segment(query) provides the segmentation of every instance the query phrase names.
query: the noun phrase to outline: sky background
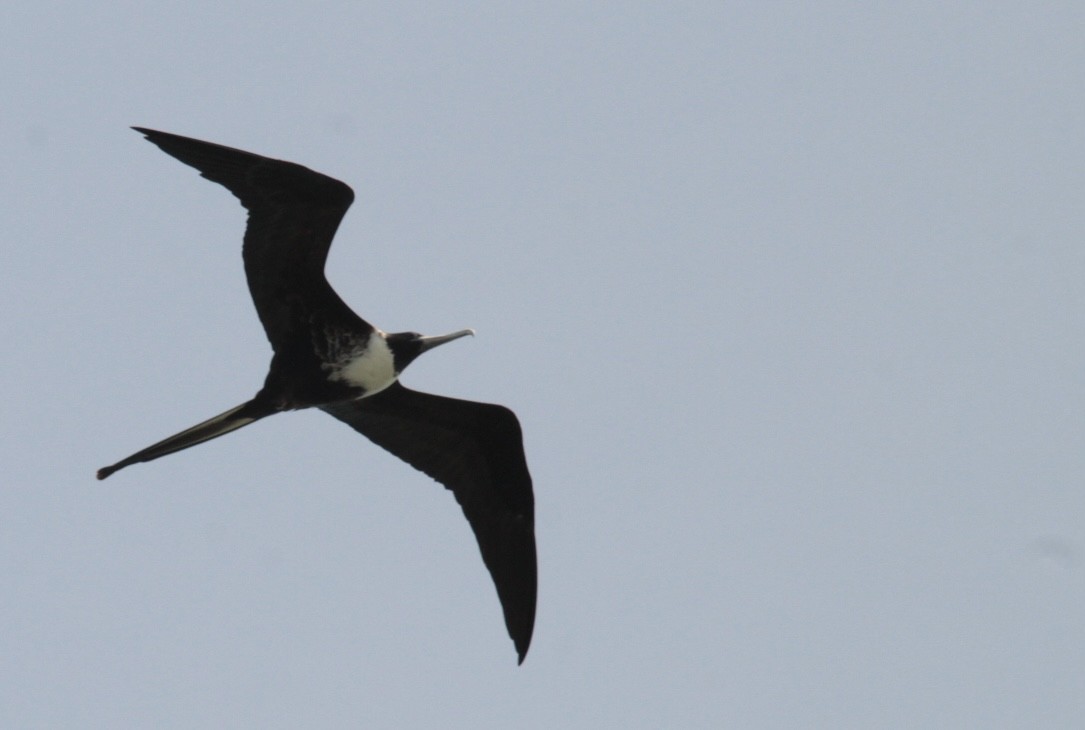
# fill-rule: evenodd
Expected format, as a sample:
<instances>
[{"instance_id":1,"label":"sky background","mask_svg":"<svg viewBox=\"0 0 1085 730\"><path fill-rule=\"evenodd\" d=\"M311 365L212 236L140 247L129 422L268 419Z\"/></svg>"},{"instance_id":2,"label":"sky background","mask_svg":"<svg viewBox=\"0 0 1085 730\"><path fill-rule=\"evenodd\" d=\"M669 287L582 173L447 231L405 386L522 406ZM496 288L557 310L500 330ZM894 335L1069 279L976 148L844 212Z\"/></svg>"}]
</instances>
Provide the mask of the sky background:
<instances>
[{"instance_id":1,"label":"sky background","mask_svg":"<svg viewBox=\"0 0 1085 730\"><path fill-rule=\"evenodd\" d=\"M1085 8L1079 3L405 3L198 3L9 3L0 8L2 254L0 304L5 401L0 426L0 726L7 728L385 727L542 728L1080 728L1085 719ZM520 415L536 491L540 586L535 642L520 668L467 522L448 492L322 412L283 414L203 446L95 482L94 470L253 396L271 355L248 296L239 253L245 215L233 196L128 131L129 124L163 129L298 162L348 182L358 195L329 256L328 276L346 302L385 330L478 331L414 363L403 382L419 390L506 404Z\"/></svg>"}]
</instances>

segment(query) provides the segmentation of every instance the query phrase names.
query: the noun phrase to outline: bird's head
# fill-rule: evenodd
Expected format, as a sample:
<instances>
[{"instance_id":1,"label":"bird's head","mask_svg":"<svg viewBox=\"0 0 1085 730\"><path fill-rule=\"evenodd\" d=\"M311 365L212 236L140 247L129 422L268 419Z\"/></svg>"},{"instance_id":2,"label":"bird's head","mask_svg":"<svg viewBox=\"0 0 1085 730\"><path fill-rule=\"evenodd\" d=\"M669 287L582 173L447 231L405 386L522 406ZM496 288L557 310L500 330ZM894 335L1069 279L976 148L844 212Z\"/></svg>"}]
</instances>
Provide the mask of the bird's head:
<instances>
[{"instance_id":1,"label":"bird's head","mask_svg":"<svg viewBox=\"0 0 1085 730\"><path fill-rule=\"evenodd\" d=\"M423 353L440 345L462 337L475 334L473 329L465 329L448 334L436 336L424 336L416 332L407 332L393 333L386 335L385 339L393 354L395 373L401 373L416 358Z\"/></svg>"}]
</instances>

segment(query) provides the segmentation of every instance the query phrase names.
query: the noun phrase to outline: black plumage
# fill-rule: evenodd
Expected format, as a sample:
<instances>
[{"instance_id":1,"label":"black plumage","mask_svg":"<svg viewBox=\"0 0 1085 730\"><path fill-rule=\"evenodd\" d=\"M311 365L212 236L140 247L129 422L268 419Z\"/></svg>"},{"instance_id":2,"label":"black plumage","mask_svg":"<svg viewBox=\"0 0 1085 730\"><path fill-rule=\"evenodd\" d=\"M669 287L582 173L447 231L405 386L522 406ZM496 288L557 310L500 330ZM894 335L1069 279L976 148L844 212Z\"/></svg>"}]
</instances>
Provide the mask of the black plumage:
<instances>
[{"instance_id":1,"label":"black plumage","mask_svg":"<svg viewBox=\"0 0 1085 730\"><path fill-rule=\"evenodd\" d=\"M451 490L471 525L502 604L506 625L522 663L530 643L534 623L537 583L532 484L524 454L520 424L511 410L501 406L411 391L397 381L408 364L425 351L473 332L466 330L429 338L411 332L387 334L357 316L331 288L323 273L332 238L355 195L346 184L296 164L154 130L135 128L160 148L231 191L250 213L242 247L246 278L258 315L274 352L265 383L253 399L97 471L99 480L131 464L149 461L217 437L280 411L317 406Z\"/></svg>"}]
</instances>

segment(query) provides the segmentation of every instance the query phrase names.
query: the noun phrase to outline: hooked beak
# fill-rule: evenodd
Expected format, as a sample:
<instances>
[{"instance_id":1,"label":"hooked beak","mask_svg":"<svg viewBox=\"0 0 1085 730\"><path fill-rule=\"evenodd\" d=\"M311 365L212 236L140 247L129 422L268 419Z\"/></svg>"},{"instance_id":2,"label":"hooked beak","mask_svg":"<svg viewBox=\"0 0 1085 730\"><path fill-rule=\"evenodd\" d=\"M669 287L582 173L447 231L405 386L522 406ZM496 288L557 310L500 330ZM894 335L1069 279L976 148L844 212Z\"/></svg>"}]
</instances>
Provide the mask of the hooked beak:
<instances>
[{"instance_id":1,"label":"hooked beak","mask_svg":"<svg viewBox=\"0 0 1085 730\"><path fill-rule=\"evenodd\" d=\"M419 337L418 340L421 345L420 354L432 349L437 346L465 336L475 336L474 329L466 329L443 335L435 336L427 336Z\"/></svg>"}]
</instances>

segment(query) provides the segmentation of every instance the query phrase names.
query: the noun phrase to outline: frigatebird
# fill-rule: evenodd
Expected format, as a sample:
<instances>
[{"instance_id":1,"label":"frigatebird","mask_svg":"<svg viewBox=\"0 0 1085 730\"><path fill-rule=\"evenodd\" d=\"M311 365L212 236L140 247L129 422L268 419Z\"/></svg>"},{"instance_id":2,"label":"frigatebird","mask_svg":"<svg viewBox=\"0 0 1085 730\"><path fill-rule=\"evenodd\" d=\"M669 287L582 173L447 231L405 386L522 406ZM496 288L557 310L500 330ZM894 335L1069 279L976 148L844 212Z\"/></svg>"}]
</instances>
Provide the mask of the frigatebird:
<instances>
[{"instance_id":1,"label":"frigatebird","mask_svg":"<svg viewBox=\"0 0 1085 730\"><path fill-rule=\"evenodd\" d=\"M150 446L96 473L100 480L127 466L155 459L207 441L282 411L318 407L448 488L464 511L495 584L509 634L522 664L533 634L537 581L533 493L518 418L506 407L412 391L398 382L399 375L419 354L474 332L466 329L439 336L423 336L415 332L387 333L364 321L343 302L324 277L325 261L336 230L355 196L350 186L303 166L169 133L133 127L161 150L199 171L202 176L227 188L249 212L242 252L248 287L274 354L263 386L251 400Z\"/></svg>"}]
</instances>

